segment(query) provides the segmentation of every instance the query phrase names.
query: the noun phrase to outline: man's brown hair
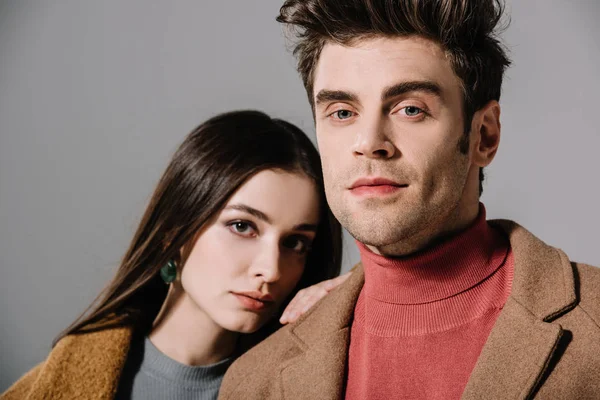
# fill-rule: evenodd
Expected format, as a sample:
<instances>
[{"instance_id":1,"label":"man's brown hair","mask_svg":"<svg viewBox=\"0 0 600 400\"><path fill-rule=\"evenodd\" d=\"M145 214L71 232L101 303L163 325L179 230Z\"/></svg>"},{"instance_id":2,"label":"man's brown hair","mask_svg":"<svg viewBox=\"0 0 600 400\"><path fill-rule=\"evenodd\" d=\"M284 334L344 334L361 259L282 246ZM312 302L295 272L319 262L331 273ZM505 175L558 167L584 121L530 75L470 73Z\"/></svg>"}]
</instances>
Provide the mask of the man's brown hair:
<instances>
[{"instance_id":1,"label":"man's brown hair","mask_svg":"<svg viewBox=\"0 0 600 400\"><path fill-rule=\"evenodd\" d=\"M504 3L500 0L286 0L276 20L294 28L298 39L293 52L298 59L298 68L314 112L313 87L315 69L322 49L328 41L350 46L357 41L376 36L421 36L439 43L445 51L455 73L462 81L464 100L463 109L465 134L468 134L473 114L491 100L499 100L504 71L510 65L510 61L497 36L504 11ZM480 193L484 171L480 169ZM464 140L459 148L465 153Z\"/></svg>"}]
</instances>

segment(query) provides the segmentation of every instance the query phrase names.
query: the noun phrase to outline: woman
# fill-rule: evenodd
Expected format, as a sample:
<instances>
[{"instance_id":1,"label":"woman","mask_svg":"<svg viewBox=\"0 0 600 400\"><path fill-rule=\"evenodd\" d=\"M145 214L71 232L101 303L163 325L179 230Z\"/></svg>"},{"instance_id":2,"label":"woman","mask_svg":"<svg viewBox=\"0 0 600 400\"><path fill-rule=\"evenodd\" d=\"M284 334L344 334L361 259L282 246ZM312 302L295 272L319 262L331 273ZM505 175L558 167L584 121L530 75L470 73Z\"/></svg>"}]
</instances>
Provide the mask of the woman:
<instances>
[{"instance_id":1,"label":"woman","mask_svg":"<svg viewBox=\"0 0 600 400\"><path fill-rule=\"evenodd\" d=\"M176 152L158 185L116 275L88 310L59 336L49 357L19 380L1 397L6 399L69 398L144 398L203 399L216 398L221 379L229 365L238 355L278 327L276 316L298 290L321 282L320 287L335 285L340 280L323 282L340 274L341 229L326 204L318 153L308 138L296 126L255 111L239 111L215 116L191 132Z\"/></svg>"}]
</instances>

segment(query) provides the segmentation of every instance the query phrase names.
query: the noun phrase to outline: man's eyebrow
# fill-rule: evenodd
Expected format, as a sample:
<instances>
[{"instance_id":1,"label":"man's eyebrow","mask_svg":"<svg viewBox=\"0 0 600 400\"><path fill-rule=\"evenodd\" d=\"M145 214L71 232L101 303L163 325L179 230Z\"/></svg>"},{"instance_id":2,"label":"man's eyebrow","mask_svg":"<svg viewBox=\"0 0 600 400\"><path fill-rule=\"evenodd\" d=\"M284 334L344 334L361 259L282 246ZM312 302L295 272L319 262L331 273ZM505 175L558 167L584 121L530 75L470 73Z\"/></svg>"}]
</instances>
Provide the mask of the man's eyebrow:
<instances>
[{"instance_id":1,"label":"man's eyebrow","mask_svg":"<svg viewBox=\"0 0 600 400\"><path fill-rule=\"evenodd\" d=\"M243 204L233 204L224 208L229 209L236 210L248 213L265 222L271 225L271 220L266 214L259 210L250 206ZM315 224L300 224L293 227L293 230L302 231L312 232L316 232L319 227Z\"/></svg>"},{"instance_id":2,"label":"man's eyebrow","mask_svg":"<svg viewBox=\"0 0 600 400\"><path fill-rule=\"evenodd\" d=\"M330 90L324 89L319 91L315 98L316 99L315 104L318 105L327 102L343 101L348 102L357 102L358 96L350 92L338 90Z\"/></svg>"},{"instance_id":3,"label":"man's eyebrow","mask_svg":"<svg viewBox=\"0 0 600 400\"><path fill-rule=\"evenodd\" d=\"M257 218L270 224L271 222L270 218L264 213L261 211L257 209L244 204L234 204L226 207L224 208L227 209L231 209L240 211L245 212L254 216Z\"/></svg>"},{"instance_id":4,"label":"man's eyebrow","mask_svg":"<svg viewBox=\"0 0 600 400\"><path fill-rule=\"evenodd\" d=\"M411 81L403 82L387 87L384 91L381 97L382 101L385 101L403 94L415 91L427 92L441 98L442 92L440 85L432 81L424 81ZM322 89L315 97L315 104L318 105L328 102L342 101L349 102L358 102L358 96L351 92L340 90L332 90Z\"/></svg>"},{"instance_id":5,"label":"man's eyebrow","mask_svg":"<svg viewBox=\"0 0 600 400\"><path fill-rule=\"evenodd\" d=\"M427 92L441 98L442 92L441 87L436 83L432 81L406 81L408 82L403 82L387 87L384 91L381 97L382 102L390 99L407 93L416 91Z\"/></svg>"}]
</instances>

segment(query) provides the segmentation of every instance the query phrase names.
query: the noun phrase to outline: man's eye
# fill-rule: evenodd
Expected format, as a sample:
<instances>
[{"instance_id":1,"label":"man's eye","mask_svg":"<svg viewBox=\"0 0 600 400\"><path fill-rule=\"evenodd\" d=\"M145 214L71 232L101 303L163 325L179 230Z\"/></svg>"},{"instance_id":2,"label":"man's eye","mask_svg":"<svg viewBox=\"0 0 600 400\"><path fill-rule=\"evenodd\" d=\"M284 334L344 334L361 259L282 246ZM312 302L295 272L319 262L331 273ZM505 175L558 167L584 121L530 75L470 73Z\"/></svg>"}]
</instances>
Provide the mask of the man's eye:
<instances>
[{"instance_id":1,"label":"man's eye","mask_svg":"<svg viewBox=\"0 0 600 400\"><path fill-rule=\"evenodd\" d=\"M334 119L344 120L352 117L355 114L351 111L347 110L337 110L339 111L335 111L332 115L336 118Z\"/></svg>"},{"instance_id":2,"label":"man's eye","mask_svg":"<svg viewBox=\"0 0 600 400\"><path fill-rule=\"evenodd\" d=\"M408 106L403 108L405 115L409 116L410 117L418 116L419 114L423 113L423 110L417 107L413 106Z\"/></svg>"}]
</instances>

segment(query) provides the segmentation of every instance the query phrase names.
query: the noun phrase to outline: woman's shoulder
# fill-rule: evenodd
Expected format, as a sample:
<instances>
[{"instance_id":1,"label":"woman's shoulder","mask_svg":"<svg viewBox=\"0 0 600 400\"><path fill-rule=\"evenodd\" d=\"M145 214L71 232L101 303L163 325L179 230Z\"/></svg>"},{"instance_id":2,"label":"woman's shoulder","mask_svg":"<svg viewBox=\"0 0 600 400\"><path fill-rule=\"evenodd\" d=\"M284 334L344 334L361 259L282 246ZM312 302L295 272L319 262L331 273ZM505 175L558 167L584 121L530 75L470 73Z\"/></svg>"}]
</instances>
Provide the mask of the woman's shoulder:
<instances>
[{"instance_id":1,"label":"woman's shoulder","mask_svg":"<svg viewBox=\"0 0 600 400\"><path fill-rule=\"evenodd\" d=\"M27 373L13 385L2 396L0 400L36 398L53 398L58 395L67 398L90 398L99 393L114 393L117 388L121 371L126 361L133 336L133 329L129 326L94 326L79 333L68 335L58 341L48 356L46 360Z\"/></svg>"},{"instance_id":2,"label":"woman's shoulder","mask_svg":"<svg viewBox=\"0 0 600 400\"><path fill-rule=\"evenodd\" d=\"M0 400L21 400L27 398L31 389L36 381L45 363L44 361L36 366L26 373L17 381L2 394L0 396Z\"/></svg>"}]
</instances>

